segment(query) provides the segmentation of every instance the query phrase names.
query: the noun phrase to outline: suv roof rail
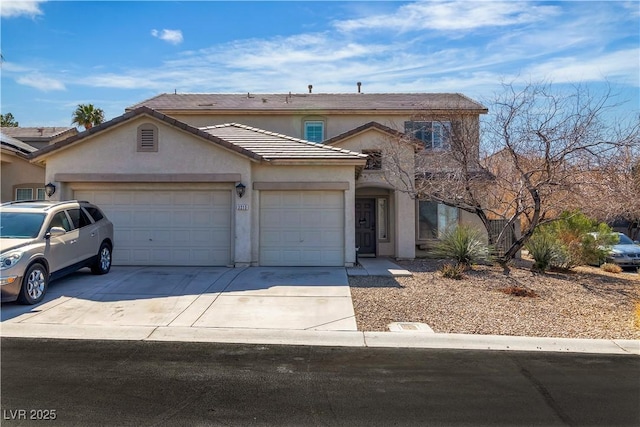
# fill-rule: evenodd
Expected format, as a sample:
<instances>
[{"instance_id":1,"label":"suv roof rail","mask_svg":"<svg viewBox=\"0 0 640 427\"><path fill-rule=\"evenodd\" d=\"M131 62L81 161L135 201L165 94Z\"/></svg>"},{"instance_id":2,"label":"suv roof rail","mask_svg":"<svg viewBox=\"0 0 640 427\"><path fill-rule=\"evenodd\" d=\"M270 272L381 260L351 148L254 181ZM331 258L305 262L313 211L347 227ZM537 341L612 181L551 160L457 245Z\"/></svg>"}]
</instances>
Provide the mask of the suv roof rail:
<instances>
[{"instance_id":1,"label":"suv roof rail","mask_svg":"<svg viewBox=\"0 0 640 427\"><path fill-rule=\"evenodd\" d=\"M43 200L31 199L33 200L25 200L2 202L1 206L6 206L15 204L30 203L40 203L42 202L49 203L49 201Z\"/></svg>"},{"instance_id":2,"label":"suv roof rail","mask_svg":"<svg viewBox=\"0 0 640 427\"><path fill-rule=\"evenodd\" d=\"M59 206L57 205L68 203L84 203L91 204L91 202L83 200L69 200L57 201L43 200L31 199L33 200L28 200L10 201L2 203L0 206L8 206L20 204L37 203L41 203L50 204L50 207Z\"/></svg>"}]
</instances>

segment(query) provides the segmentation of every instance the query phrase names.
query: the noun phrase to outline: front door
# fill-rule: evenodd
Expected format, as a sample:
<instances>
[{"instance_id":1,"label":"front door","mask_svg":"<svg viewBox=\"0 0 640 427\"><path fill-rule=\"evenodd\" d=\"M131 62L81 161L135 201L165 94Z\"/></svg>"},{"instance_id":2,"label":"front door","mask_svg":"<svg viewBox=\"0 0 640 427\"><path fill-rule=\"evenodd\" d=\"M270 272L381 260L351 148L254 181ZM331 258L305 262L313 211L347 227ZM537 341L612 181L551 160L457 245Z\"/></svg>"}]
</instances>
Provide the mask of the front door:
<instances>
[{"instance_id":1,"label":"front door","mask_svg":"<svg viewBox=\"0 0 640 427\"><path fill-rule=\"evenodd\" d=\"M375 210L375 204L376 200L367 198L368 199L356 199L355 204L355 227L356 231L355 235L356 247L359 247L359 255L375 255L376 251L376 247Z\"/></svg>"}]
</instances>

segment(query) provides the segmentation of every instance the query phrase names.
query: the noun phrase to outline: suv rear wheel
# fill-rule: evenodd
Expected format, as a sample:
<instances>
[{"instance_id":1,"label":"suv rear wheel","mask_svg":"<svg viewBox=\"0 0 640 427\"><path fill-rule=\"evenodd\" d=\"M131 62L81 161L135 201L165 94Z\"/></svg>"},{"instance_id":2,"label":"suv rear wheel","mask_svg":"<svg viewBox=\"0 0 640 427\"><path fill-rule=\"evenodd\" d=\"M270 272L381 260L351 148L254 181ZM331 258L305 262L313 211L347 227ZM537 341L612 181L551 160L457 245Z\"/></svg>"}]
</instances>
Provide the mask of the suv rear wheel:
<instances>
[{"instance_id":1,"label":"suv rear wheel","mask_svg":"<svg viewBox=\"0 0 640 427\"><path fill-rule=\"evenodd\" d=\"M110 271L112 254L111 253L111 248L109 244L104 241L100 247L98 254L98 257L95 264L91 268L92 273L95 274L100 275L108 273Z\"/></svg>"},{"instance_id":2,"label":"suv rear wheel","mask_svg":"<svg viewBox=\"0 0 640 427\"><path fill-rule=\"evenodd\" d=\"M19 296L19 301L24 304L36 304L42 301L46 292L48 284L48 274L46 269L41 263L35 263L29 267L24 276L22 285Z\"/></svg>"}]
</instances>

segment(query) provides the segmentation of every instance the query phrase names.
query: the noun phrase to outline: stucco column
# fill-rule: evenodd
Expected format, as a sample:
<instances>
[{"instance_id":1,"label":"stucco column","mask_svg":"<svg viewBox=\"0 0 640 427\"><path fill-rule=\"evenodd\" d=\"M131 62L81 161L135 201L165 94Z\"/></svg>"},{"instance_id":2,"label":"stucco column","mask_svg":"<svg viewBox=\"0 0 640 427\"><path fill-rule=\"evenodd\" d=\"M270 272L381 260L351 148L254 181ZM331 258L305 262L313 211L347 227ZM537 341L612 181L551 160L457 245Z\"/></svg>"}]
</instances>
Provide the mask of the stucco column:
<instances>
[{"instance_id":1,"label":"stucco column","mask_svg":"<svg viewBox=\"0 0 640 427\"><path fill-rule=\"evenodd\" d=\"M253 203L253 191L250 184L250 179L246 179L241 182L246 186L244 195L240 198L235 190L233 192L233 203L235 232L234 241L234 267L246 267L251 265L252 257L252 216L257 209L257 205Z\"/></svg>"},{"instance_id":2,"label":"stucco column","mask_svg":"<svg viewBox=\"0 0 640 427\"><path fill-rule=\"evenodd\" d=\"M345 267L352 267L356 263L355 246L355 180L350 182L349 188L344 191L344 209L345 215L344 219L345 223Z\"/></svg>"},{"instance_id":3,"label":"stucco column","mask_svg":"<svg viewBox=\"0 0 640 427\"><path fill-rule=\"evenodd\" d=\"M396 259L415 259L415 201L405 192L395 190L395 208L396 228L395 233L396 239L395 243L396 247Z\"/></svg>"}]
</instances>

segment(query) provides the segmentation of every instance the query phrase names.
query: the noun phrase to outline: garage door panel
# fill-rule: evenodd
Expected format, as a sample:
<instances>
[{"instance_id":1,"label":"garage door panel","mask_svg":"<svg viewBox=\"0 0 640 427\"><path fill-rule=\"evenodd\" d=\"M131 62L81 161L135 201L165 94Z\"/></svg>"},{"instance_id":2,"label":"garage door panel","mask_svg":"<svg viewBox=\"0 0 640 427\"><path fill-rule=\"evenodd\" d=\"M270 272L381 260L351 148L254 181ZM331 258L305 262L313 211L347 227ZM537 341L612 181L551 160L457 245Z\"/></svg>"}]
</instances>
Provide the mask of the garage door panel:
<instances>
[{"instance_id":1,"label":"garage door panel","mask_svg":"<svg viewBox=\"0 0 640 427\"><path fill-rule=\"evenodd\" d=\"M216 190L180 191L120 190L75 191L74 197L94 202L104 210L107 216L114 224L115 245L113 257L114 265L227 265L231 263L231 191Z\"/></svg>"},{"instance_id":2,"label":"garage door panel","mask_svg":"<svg viewBox=\"0 0 640 427\"><path fill-rule=\"evenodd\" d=\"M260 228L260 265L305 266L344 266L344 193L340 191L261 191Z\"/></svg>"}]
</instances>

